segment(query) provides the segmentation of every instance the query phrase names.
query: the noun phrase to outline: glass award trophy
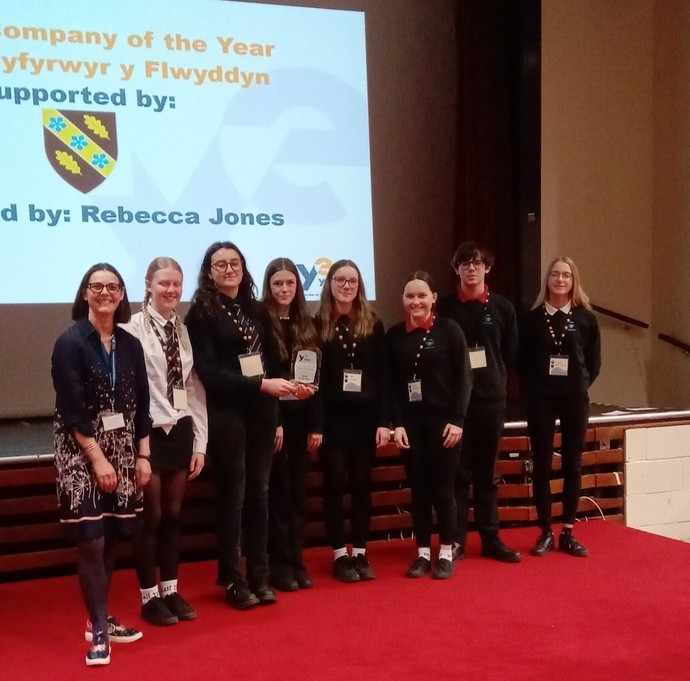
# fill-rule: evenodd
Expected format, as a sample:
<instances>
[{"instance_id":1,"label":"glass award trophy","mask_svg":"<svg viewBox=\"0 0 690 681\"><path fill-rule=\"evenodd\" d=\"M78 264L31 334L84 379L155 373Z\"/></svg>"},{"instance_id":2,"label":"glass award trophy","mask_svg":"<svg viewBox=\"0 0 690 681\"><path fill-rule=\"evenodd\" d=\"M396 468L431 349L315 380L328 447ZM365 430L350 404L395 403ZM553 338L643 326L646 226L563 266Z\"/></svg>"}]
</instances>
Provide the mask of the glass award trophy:
<instances>
[{"instance_id":1,"label":"glass award trophy","mask_svg":"<svg viewBox=\"0 0 690 681\"><path fill-rule=\"evenodd\" d=\"M291 380L298 383L311 385L318 387L320 375L321 357L321 350L317 348L295 348L292 355L291 376Z\"/></svg>"}]
</instances>

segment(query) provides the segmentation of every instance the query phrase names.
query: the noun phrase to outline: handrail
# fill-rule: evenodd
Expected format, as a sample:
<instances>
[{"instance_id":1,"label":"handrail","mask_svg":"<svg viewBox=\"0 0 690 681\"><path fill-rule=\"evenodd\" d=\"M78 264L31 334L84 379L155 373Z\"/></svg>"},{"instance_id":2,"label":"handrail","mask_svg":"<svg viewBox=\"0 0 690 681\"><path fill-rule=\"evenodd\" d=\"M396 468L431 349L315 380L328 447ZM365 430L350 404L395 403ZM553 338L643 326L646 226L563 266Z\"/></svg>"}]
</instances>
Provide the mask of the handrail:
<instances>
[{"instance_id":1,"label":"handrail","mask_svg":"<svg viewBox=\"0 0 690 681\"><path fill-rule=\"evenodd\" d=\"M636 326L640 328L646 329L650 327L650 324L608 309L592 303L592 308L596 311L610 317L629 325Z\"/></svg>"},{"instance_id":2,"label":"handrail","mask_svg":"<svg viewBox=\"0 0 690 681\"><path fill-rule=\"evenodd\" d=\"M671 345L684 351L685 353L690 354L690 345L682 341L676 339L666 334L660 333L657 336L659 339Z\"/></svg>"}]
</instances>

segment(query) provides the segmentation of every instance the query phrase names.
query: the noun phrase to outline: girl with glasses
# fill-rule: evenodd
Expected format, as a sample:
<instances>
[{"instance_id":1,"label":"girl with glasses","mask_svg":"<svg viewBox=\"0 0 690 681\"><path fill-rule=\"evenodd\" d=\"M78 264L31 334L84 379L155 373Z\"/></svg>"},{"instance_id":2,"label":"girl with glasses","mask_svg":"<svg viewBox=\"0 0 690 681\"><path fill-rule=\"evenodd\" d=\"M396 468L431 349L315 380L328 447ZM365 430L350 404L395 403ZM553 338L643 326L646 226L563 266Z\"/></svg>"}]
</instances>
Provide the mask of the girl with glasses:
<instances>
[{"instance_id":1,"label":"girl with glasses","mask_svg":"<svg viewBox=\"0 0 690 681\"><path fill-rule=\"evenodd\" d=\"M324 517L328 536L334 552L333 575L340 581L349 583L370 580L375 577L366 553L371 513L371 468L377 447L385 446L390 438L390 421L386 399L387 366L384 329L367 299L360 271L354 261L342 259L330 266L323 288L316 323L323 345L323 354L320 395L324 411L324 432L320 458L324 479ZM345 541L343 504L346 482L349 482L351 497L352 556L348 552Z\"/></svg>"},{"instance_id":2,"label":"girl with glasses","mask_svg":"<svg viewBox=\"0 0 690 681\"><path fill-rule=\"evenodd\" d=\"M531 551L532 555L542 557L555 548L555 541L552 531L551 492L550 483L552 474L553 446L556 419L560 419L561 443L560 455L563 480L563 502L562 529L558 544L560 550L577 557L586 557L589 551L572 535L581 489L581 462L589 416L588 390L599 374L601 362L600 334L597 319L591 309L588 297L582 287L578 269L571 258L560 255L548 265L541 291L531 311L527 314L520 332L522 372L527 402L527 417L534 464L533 483L535 501L541 534Z\"/></svg>"},{"instance_id":3,"label":"girl with glasses","mask_svg":"<svg viewBox=\"0 0 690 681\"><path fill-rule=\"evenodd\" d=\"M100 263L91 267L82 278L72 309L74 324L56 340L52 357L52 376L56 394L54 437L59 515L67 536L77 542L79 579L82 597L89 616L85 638L92 643L85 660L88 667L110 664L110 642L132 642L142 637L141 632L124 626L108 613L108 601L117 537L133 535L142 506L142 488L148 483L151 473L149 453L149 392L144 356L140 342L117 325L130 319L130 307L122 278L112 265Z\"/></svg>"},{"instance_id":4,"label":"girl with glasses","mask_svg":"<svg viewBox=\"0 0 690 681\"><path fill-rule=\"evenodd\" d=\"M296 394L296 387L281 376L280 355L265 306L256 299L256 288L241 250L232 242L216 242L206 250L199 273L198 284L186 321L194 353L195 368L206 391L209 432L208 453L216 490L216 518L218 549L218 584L224 587L226 601L231 607L241 610L277 602L275 592L270 588L267 549L268 511L268 483L277 431L277 397ZM242 528L247 551L246 578L242 571L240 556Z\"/></svg>"},{"instance_id":5,"label":"girl with glasses","mask_svg":"<svg viewBox=\"0 0 690 681\"><path fill-rule=\"evenodd\" d=\"M152 475L144 494L143 525L136 537L136 563L142 602L141 617L150 624L164 626L196 618L197 613L177 591L180 526L180 513L187 482L197 477L204 466L207 436L207 420L204 390L193 369L192 349L187 331L176 312L182 293L183 275L180 265L172 258L158 257L151 262L145 275L145 292L142 311L134 315L129 323L121 325L141 342L144 350L151 397L150 408L153 424L150 440ZM160 570L160 588L156 574L157 562Z\"/></svg>"},{"instance_id":6,"label":"girl with glasses","mask_svg":"<svg viewBox=\"0 0 690 681\"><path fill-rule=\"evenodd\" d=\"M280 421L269 485L269 535L268 550L272 586L282 591L312 588L313 584L302 559L305 536L306 514L306 487L311 453L317 451L322 441L321 409L315 397L316 385L299 383L296 397L305 399L284 399L279 402ZM277 341L280 353L282 377L291 379L293 361L300 350L317 350L320 344L313 321L309 315L301 280L295 264L288 258L276 258L268 264L264 277L262 299L270 317L272 329Z\"/></svg>"}]
</instances>

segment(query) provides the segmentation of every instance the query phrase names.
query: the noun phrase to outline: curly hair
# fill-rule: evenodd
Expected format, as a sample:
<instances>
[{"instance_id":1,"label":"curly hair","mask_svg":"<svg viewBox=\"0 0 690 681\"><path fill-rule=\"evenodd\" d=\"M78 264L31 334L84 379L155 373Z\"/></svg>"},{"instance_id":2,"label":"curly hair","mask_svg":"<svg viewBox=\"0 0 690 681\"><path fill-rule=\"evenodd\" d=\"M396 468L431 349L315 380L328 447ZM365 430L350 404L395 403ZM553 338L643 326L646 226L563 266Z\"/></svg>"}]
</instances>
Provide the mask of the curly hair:
<instances>
[{"instance_id":1,"label":"curly hair","mask_svg":"<svg viewBox=\"0 0 690 681\"><path fill-rule=\"evenodd\" d=\"M238 290L237 301L246 314L257 315L257 302L256 297L257 289L253 279L246 266L246 259L238 247L230 241L218 241L210 245L204 254L197 281L197 288L192 298L192 305L197 305L204 315L211 317L223 315L223 309L221 303L220 293L216 287L211 274L211 260L214 253L221 249L231 249L237 252L242 264L242 278Z\"/></svg>"}]
</instances>

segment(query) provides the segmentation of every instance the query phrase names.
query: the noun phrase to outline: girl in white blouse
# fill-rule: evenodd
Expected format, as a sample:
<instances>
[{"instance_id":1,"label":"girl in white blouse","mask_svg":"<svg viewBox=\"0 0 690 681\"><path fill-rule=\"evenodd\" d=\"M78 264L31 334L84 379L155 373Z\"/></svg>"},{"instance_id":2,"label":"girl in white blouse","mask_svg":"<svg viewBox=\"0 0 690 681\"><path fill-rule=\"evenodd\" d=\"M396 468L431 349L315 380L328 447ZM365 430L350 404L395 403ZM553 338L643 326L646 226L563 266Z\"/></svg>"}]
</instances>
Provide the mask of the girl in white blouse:
<instances>
[{"instance_id":1,"label":"girl in white blouse","mask_svg":"<svg viewBox=\"0 0 690 681\"><path fill-rule=\"evenodd\" d=\"M162 626L196 618L196 612L181 596L177 590L180 526L180 512L187 481L196 478L204 467L208 431L205 392L193 368L192 348L186 329L175 311L181 297L183 277L180 265L172 258L160 257L153 260L148 268L145 281L146 291L142 311L134 315L124 328L138 338L143 346L150 389L150 412L154 423L151 438L151 455L152 475L144 495L143 523L136 540L137 572L142 600L141 614L143 619L153 625ZM160 588L156 577L157 557L160 571Z\"/></svg>"}]
</instances>

